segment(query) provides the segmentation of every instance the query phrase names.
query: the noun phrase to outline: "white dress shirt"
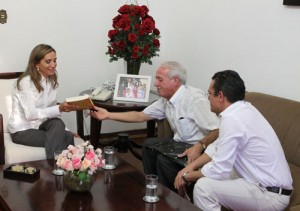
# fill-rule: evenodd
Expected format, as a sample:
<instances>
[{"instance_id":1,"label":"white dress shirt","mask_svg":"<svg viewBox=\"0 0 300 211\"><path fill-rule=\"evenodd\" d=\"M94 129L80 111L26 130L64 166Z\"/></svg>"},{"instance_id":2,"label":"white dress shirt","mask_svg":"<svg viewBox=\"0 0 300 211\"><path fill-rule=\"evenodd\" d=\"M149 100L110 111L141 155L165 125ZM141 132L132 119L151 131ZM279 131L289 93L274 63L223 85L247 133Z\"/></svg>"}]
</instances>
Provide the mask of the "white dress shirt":
<instances>
[{"instance_id":1,"label":"white dress shirt","mask_svg":"<svg viewBox=\"0 0 300 211\"><path fill-rule=\"evenodd\" d=\"M176 92L169 101L164 98L160 98L155 102L146 108L142 111L147 115L160 120L166 118L168 121L174 134L174 140L187 142L191 144L197 143L203 138L212 130L218 129L219 122L217 116L210 111L210 104L207 98L202 90L188 86L182 85Z\"/></svg>"},{"instance_id":2,"label":"white dress shirt","mask_svg":"<svg viewBox=\"0 0 300 211\"><path fill-rule=\"evenodd\" d=\"M44 90L39 93L31 80L30 76L25 76L20 82L20 92L16 87L16 91L13 97L13 104L12 113L8 122L8 129L10 133L14 133L19 131L23 131L29 129L38 129L43 122L49 118L56 117L60 117L60 113L56 98L57 93L57 89L53 89L53 85L49 82L42 76L41 84Z\"/></svg>"},{"instance_id":3,"label":"white dress shirt","mask_svg":"<svg viewBox=\"0 0 300 211\"><path fill-rule=\"evenodd\" d=\"M213 160L202 167L201 171L204 176L209 178L222 180L229 179L231 173L234 168L239 176L251 183L255 183L260 184L265 187L270 187L274 186L292 190L292 179L289 167L279 140L273 129L267 121L256 108L246 101L239 101L226 108L219 116L220 120L219 135L218 139L207 148L205 151Z\"/></svg>"}]
</instances>

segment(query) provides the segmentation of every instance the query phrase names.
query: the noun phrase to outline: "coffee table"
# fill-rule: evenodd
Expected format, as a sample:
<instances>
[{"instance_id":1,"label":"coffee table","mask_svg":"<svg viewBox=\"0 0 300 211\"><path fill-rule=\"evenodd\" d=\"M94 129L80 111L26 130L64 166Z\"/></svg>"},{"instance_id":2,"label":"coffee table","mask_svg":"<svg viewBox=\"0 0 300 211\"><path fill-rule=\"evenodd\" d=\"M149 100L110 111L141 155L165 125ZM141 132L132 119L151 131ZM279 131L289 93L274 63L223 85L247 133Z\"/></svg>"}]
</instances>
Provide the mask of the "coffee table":
<instances>
[{"instance_id":1,"label":"coffee table","mask_svg":"<svg viewBox=\"0 0 300 211\"><path fill-rule=\"evenodd\" d=\"M117 168L113 170L107 171L100 169L96 176L96 181L89 192L81 193L72 192L65 188L63 182L63 177L52 175L54 160L47 160L35 161L23 163L23 165L30 166L40 169L40 179L32 183L3 178L3 170L10 165L0 165L0 210L11 210L16 211L20 210L24 211L37 210L101 210L109 211L120 210L132 211L143 210L161 210L165 211L174 210L183 211L187 210L191 211L199 209L192 204L164 186L159 183L158 190L159 202L153 204L144 202L142 197L145 195L144 178L143 174L125 161L117 157L115 161Z\"/></svg>"}]
</instances>

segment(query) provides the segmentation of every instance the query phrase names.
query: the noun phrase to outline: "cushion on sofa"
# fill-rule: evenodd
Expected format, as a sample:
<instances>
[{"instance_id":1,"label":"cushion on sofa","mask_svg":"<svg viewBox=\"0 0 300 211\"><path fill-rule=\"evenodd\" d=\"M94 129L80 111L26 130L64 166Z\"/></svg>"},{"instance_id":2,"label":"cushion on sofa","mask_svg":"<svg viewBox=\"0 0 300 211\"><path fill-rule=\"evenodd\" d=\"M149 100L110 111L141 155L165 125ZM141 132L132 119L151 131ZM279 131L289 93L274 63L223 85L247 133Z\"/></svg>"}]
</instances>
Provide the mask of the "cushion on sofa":
<instances>
[{"instance_id":1,"label":"cushion on sofa","mask_svg":"<svg viewBox=\"0 0 300 211\"><path fill-rule=\"evenodd\" d=\"M13 143L11 139L11 137L9 133L4 133L5 151L5 163L8 164L24 162L28 161L41 160L46 159L46 155L45 148L43 147L35 147L22 145ZM74 138L74 141L76 146L84 142L81 138Z\"/></svg>"},{"instance_id":2,"label":"cushion on sofa","mask_svg":"<svg viewBox=\"0 0 300 211\"><path fill-rule=\"evenodd\" d=\"M289 208L293 207L294 208L295 205L299 205L298 207L299 208L300 208L300 204L299 204L300 200L300 180L298 179L300 175L300 168L297 166L293 164L289 164L290 169L292 174L293 180L293 186L294 190L291 197L290 201ZM294 210L293 209L289 209L292 210Z\"/></svg>"},{"instance_id":3,"label":"cushion on sofa","mask_svg":"<svg viewBox=\"0 0 300 211\"><path fill-rule=\"evenodd\" d=\"M296 165L300 167L300 136L299 132L300 118L300 102L269 95L255 92L251 92L246 94L246 100L250 102L258 109L271 125L275 131L278 136L284 150L288 162Z\"/></svg>"},{"instance_id":4,"label":"cushion on sofa","mask_svg":"<svg viewBox=\"0 0 300 211\"><path fill-rule=\"evenodd\" d=\"M9 80L1 80L0 93L0 113L2 114L3 118L3 123L4 121L3 128L4 132L8 132L7 127L7 123L12 110L12 96L14 92L15 82L16 84L16 79L11 79Z\"/></svg>"}]
</instances>

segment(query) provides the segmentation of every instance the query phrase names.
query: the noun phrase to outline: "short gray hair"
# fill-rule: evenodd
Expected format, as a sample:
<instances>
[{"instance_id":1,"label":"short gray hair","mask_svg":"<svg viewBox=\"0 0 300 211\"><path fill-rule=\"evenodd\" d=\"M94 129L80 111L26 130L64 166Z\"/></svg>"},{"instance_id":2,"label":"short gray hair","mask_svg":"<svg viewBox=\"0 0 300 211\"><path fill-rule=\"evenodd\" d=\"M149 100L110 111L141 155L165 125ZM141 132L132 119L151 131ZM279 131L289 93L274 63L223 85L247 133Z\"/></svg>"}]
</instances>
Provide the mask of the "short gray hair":
<instances>
[{"instance_id":1,"label":"short gray hair","mask_svg":"<svg viewBox=\"0 0 300 211\"><path fill-rule=\"evenodd\" d=\"M159 66L165 68L169 70L168 73L168 77L171 78L177 76L180 80L181 84L185 85L187 80L187 72L185 68L178 62L174 61L168 61L163 63Z\"/></svg>"}]
</instances>

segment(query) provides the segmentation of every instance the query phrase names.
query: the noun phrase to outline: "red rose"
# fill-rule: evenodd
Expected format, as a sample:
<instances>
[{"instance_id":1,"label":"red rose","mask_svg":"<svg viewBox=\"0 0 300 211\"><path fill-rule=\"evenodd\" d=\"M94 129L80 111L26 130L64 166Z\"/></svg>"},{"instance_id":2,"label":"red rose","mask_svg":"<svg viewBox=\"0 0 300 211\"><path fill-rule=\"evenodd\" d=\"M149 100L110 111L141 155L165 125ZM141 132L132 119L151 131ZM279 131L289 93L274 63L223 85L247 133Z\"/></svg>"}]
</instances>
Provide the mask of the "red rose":
<instances>
[{"instance_id":1,"label":"red rose","mask_svg":"<svg viewBox=\"0 0 300 211\"><path fill-rule=\"evenodd\" d=\"M153 45L156 47L160 47L160 41L158 39L154 39L153 41Z\"/></svg>"},{"instance_id":2,"label":"red rose","mask_svg":"<svg viewBox=\"0 0 300 211\"><path fill-rule=\"evenodd\" d=\"M133 54L134 53L138 53L140 50L139 46L135 45L134 45L132 49Z\"/></svg>"},{"instance_id":3,"label":"red rose","mask_svg":"<svg viewBox=\"0 0 300 211\"><path fill-rule=\"evenodd\" d=\"M147 45L145 45L142 51L142 53L145 57L148 53L149 51L149 46Z\"/></svg>"},{"instance_id":4,"label":"red rose","mask_svg":"<svg viewBox=\"0 0 300 211\"><path fill-rule=\"evenodd\" d=\"M130 7L130 5L124 5L120 7L118 11L120 14L129 14L131 10Z\"/></svg>"},{"instance_id":5,"label":"red rose","mask_svg":"<svg viewBox=\"0 0 300 211\"><path fill-rule=\"evenodd\" d=\"M126 46L126 42L124 41L118 41L116 44L117 49L120 51L122 51Z\"/></svg>"},{"instance_id":6,"label":"red rose","mask_svg":"<svg viewBox=\"0 0 300 211\"><path fill-rule=\"evenodd\" d=\"M138 32L138 36L139 34L140 36L146 34L146 32L142 27L140 24L135 24L135 28Z\"/></svg>"},{"instance_id":7,"label":"red rose","mask_svg":"<svg viewBox=\"0 0 300 211\"><path fill-rule=\"evenodd\" d=\"M113 23L112 25L115 29L118 22L121 18L123 16L119 15L113 18Z\"/></svg>"},{"instance_id":8,"label":"red rose","mask_svg":"<svg viewBox=\"0 0 300 211\"><path fill-rule=\"evenodd\" d=\"M137 35L133 33L129 33L128 36L128 40L131 42L135 43L137 40Z\"/></svg>"},{"instance_id":9,"label":"red rose","mask_svg":"<svg viewBox=\"0 0 300 211\"><path fill-rule=\"evenodd\" d=\"M133 52L132 54L132 58L137 59L138 57L138 53Z\"/></svg>"},{"instance_id":10,"label":"red rose","mask_svg":"<svg viewBox=\"0 0 300 211\"><path fill-rule=\"evenodd\" d=\"M148 34L149 33L153 31L155 27L155 22L151 16L151 18L149 17L145 19L142 21L142 26L145 30Z\"/></svg>"},{"instance_id":11,"label":"red rose","mask_svg":"<svg viewBox=\"0 0 300 211\"><path fill-rule=\"evenodd\" d=\"M140 7L140 16L143 17L149 12L149 10L147 6L143 5L141 6Z\"/></svg>"},{"instance_id":12,"label":"red rose","mask_svg":"<svg viewBox=\"0 0 300 211\"><path fill-rule=\"evenodd\" d=\"M120 32L117 30L109 30L108 35L109 38L112 39L113 39L114 36Z\"/></svg>"},{"instance_id":13,"label":"red rose","mask_svg":"<svg viewBox=\"0 0 300 211\"><path fill-rule=\"evenodd\" d=\"M153 31L154 34L158 36L159 34L160 36L160 32L156 27Z\"/></svg>"},{"instance_id":14,"label":"red rose","mask_svg":"<svg viewBox=\"0 0 300 211\"><path fill-rule=\"evenodd\" d=\"M115 52L113 48L109 47L108 49L108 53L113 55L114 53L115 55Z\"/></svg>"},{"instance_id":15,"label":"red rose","mask_svg":"<svg viewBox=\"0 0 300 211\"><path fill-rule=\"evenodd\" d=\"M116 27L127 31L128 30L130 29L130 20L131 22L129 15L125 14L124 13L116 24Z\"/></svg>"},{"instance_id":16,"label":"red rose","mask_svg":"<svg viewBox=\"0 0 300 211\"><path fill-rule=\"evenodd\" d=\"M141 11L140 6L134 5L131 9L131 15L134 16L139 16Z\"/></svg>"},{"instance_id":17,"label":"red rose","mask_svg":"<svg viewBox=\"0 0 300 211\"><path fill-rule=\"evenodd\" d=\"M143 29L142 29L138 31L138 35L140 35L141 36L146 34L146 31Z\"/></svg>"}]
</instances>

